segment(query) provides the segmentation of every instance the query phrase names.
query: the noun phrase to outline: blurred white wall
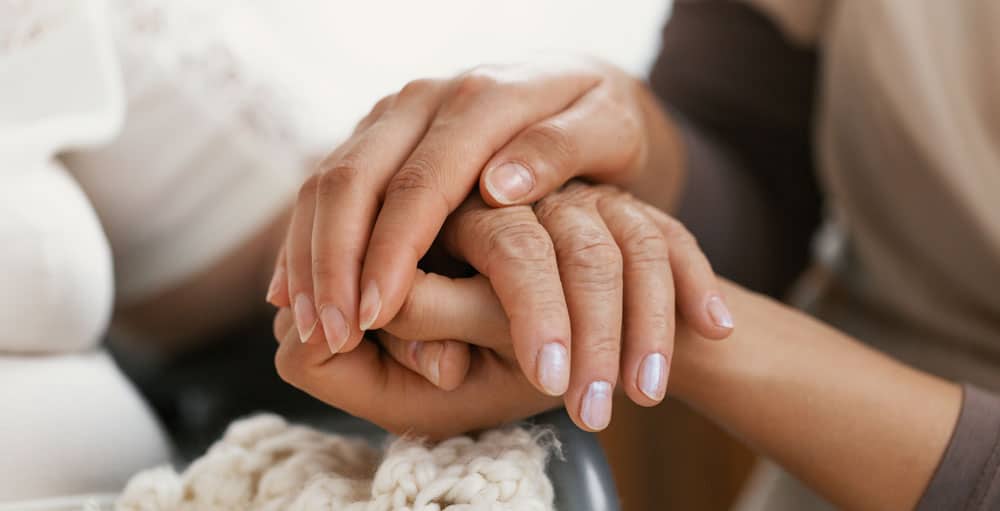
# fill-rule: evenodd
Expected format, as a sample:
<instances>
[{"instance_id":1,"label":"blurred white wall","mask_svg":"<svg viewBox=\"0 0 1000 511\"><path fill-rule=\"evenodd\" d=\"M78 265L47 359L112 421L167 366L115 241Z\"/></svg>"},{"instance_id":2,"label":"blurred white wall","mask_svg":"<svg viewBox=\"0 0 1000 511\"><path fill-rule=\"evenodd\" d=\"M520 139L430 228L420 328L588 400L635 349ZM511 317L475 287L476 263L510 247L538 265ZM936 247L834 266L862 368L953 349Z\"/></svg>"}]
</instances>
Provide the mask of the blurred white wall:
<instances>
[{"instance_id":1,"label":"blurred white wall","mask_svg":"<svg viewBox=\"0 0 1000 511\"><path fill-rule=\"evenodd\" d=\"M375 1L257 0L253 5L259 16L226 24L226 28L254 54L253 62L268 66L267 75L277 74L282 86L309 103L300 110L314 143L326 145L348 134L354 123L380 98L418 77L446 76L481 63L515 61L538 51L571 51L599 56L643 76L655 54L660 30L668 12L670 0L629 0L620 2L589 0L511 0L490 2L466 0Z\"/></svg>"}]
</instances>

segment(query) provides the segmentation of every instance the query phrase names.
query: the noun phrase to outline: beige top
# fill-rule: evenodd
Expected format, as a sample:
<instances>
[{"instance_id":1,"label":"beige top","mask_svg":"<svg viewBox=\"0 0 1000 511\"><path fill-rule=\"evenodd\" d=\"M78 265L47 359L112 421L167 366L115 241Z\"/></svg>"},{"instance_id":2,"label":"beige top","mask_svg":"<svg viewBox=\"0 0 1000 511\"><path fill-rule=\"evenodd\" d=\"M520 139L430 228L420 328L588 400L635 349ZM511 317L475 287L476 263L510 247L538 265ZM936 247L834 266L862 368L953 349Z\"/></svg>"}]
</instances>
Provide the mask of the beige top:
<instances>
[{"instance_id":1,"label":"beige top","mask_svg":"<svg viewBox=\"0 0 1000 511\"><path fill-rule=\"evenodd\" d=\"M1000 92L995 84L1000 83L1000 2L989 0L750 0L777 21L790 38L800 44L817 45L822 54L818 95L816 137L819 170L833 215L849 237L848 249L836 266L838 284L819 302L818 313L836 325L914 365L954 379L970 381L1000 391Z\"/></svg>"}]
</instances>

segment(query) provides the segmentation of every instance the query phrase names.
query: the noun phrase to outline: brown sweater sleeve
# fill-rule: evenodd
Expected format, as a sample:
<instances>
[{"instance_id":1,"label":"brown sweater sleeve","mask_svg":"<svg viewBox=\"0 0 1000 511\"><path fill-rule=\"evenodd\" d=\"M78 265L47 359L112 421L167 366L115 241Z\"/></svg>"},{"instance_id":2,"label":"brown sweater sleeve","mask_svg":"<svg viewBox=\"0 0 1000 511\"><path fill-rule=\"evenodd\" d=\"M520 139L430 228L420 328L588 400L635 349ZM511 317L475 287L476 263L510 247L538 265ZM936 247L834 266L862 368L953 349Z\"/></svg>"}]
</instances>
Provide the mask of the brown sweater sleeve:
<instances>
[{"instance_id":1,"label":"brown sweater sleeve","mask_svg":"<svg viewBox=\"0 0 1000 511\"><path fill-rule=\"evenodd\" d=\"M1000 509L1000 397L967 384L964 388L963 406L949 445L936 471L916 509L922 511L952 510L957 511L983 511Z\"/></svg>"},{"instance_id":2,"label":"brown sweater sleeve","mask_svg":"<svg viewBox=\"0 0 1000 511\"><path fill-rule=\"evenodd\" d=\"M782 296L810 260L810 240L820 221L822 199L813 166L811 135L815 85L819 59L815 51L792 44L770 18L745 2L680 0L674 3L672 14L663 31L661 49L649 76L649 85L684 132L688 175L677 217L693 232L717 272L741 284L773 296Z\"/></svg>"}]
</instances>

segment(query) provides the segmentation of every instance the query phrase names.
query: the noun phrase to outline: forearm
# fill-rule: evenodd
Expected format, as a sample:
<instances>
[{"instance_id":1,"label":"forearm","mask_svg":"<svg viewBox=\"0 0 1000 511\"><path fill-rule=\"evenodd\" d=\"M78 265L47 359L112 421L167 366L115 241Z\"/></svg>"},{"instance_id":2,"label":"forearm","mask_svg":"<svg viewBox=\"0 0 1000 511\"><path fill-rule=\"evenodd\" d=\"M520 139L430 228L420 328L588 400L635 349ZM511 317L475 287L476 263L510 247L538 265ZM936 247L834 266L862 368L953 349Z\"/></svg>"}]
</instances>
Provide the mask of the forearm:
<instances>
[{"instance_id":1,"label":"forearm","mask_svg":"<svg viewBox=\"0 0 1000 511\"><path fill-rule=\"evenodd\" d=\"M235 247L208 268L177 285L140 302L120 306L115 312L113 326L120 339L152 344L159 349L169 352L181 351L195 346L210 337L221 334L237 325L274 310L264 302L265 291L272 273L277 252L284 238L289 216L286 211L261 227L254 236Z\"/></svg>"},{"instance_id":2,"label":"forearm","mask_svg":"<svg viewBox=\"0 0 1000 511\"><path fill-rule=\"evenodd\" d=\"M961 405L961 392L959 386L904 366L791 309L730 284L726 295L738 326L730 340L717 343L680 335L671 380L675 395L779 463L836 504L849 509L910 509L915 505L947 445Z\"/></svg>"}]
</instances>

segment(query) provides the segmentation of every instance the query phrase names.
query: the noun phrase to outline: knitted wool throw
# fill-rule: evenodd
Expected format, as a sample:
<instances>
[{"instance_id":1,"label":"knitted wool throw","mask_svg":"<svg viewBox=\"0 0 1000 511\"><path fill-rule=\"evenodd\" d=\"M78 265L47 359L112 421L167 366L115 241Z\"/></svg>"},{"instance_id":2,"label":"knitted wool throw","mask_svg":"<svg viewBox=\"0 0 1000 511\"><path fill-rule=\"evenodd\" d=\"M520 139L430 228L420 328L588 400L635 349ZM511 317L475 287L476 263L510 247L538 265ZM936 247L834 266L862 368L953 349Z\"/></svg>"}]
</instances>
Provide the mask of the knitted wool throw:
<instances>
[{"instance_id":1,"label":"knitted wool throw","mask_svg":"<svg viewBox=\"0 0 1000 511\"><path fill-rule=\"evenodd\" d=\"M519 428L487 431L476 438L458 437L430 446L409 438L395 438L382 453L361 440L324 433L305 426L292 425L276 415L260 415L234 422L209 450L180 475L168 466L148 470L133 476L115 506L118 511L544 511L553 511L553 488L544 470L552 441L543 441L546 435Z\"/></svg>"}]
</instances>

